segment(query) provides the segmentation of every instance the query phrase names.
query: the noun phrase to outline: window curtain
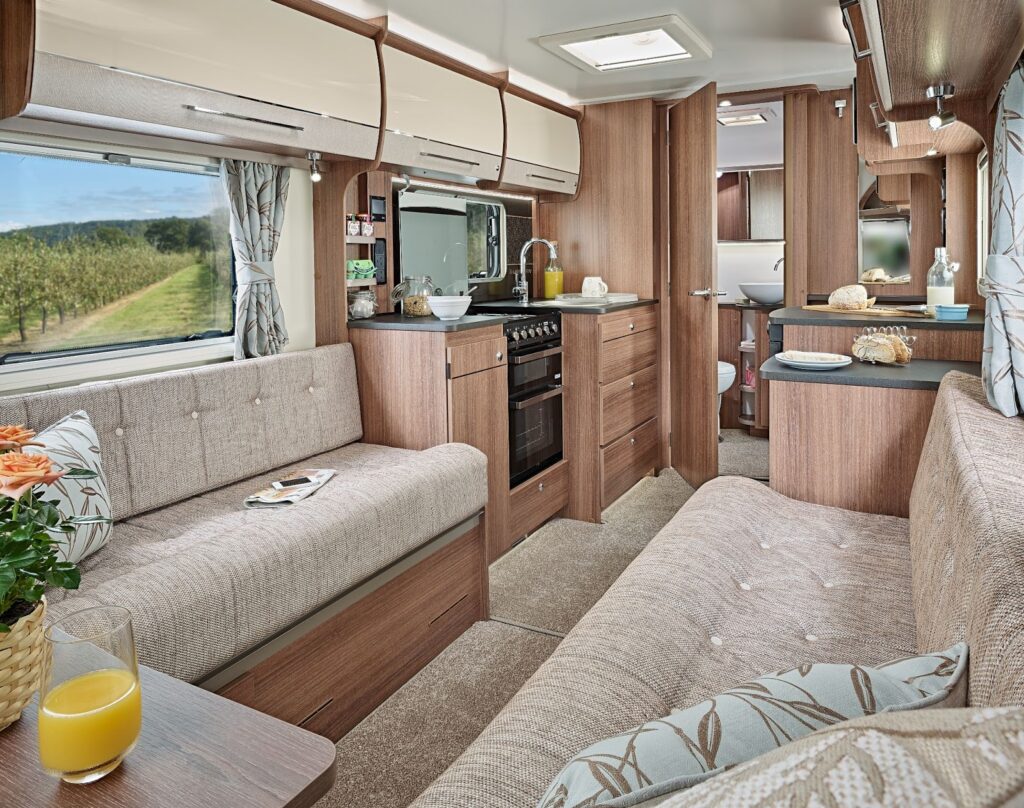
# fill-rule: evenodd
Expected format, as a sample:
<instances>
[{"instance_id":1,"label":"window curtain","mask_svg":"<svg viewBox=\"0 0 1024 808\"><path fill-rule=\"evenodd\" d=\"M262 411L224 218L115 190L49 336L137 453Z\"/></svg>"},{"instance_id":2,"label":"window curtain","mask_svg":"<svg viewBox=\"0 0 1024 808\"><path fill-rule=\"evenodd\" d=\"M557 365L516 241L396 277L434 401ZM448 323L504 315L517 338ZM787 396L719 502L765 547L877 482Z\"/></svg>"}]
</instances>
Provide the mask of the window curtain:
<instances>
[{"instance_id":1,"label":"window curtain","mask_svg":"<svg viewBox=\"0 0 1024 808\"><path fill-rule=\"evenodd\" d=\"M241 160L222 160L221 175L229 198L230 210L230 231L235 261L236 288L235 351L235 360L278 354L288 344L288 336L276 284L273 258L278 248L289 184L289 168Z\"/></svg>"},{"instance_id":2,"label":"window curtain","mask_svg":"<svg viewBox=\"0 0 1024 808\"><path fill-rule=\"evenodd\" d=\"M1024 66L1019 62L1002 92L999 103L991 168L993 180L991 205L992 223L990 254L987 259L982 290L986 297L986 316L983 359L983 378L989 402L1006 416L1020 415L1024 408Z\"/></svg>"}]
</instances>

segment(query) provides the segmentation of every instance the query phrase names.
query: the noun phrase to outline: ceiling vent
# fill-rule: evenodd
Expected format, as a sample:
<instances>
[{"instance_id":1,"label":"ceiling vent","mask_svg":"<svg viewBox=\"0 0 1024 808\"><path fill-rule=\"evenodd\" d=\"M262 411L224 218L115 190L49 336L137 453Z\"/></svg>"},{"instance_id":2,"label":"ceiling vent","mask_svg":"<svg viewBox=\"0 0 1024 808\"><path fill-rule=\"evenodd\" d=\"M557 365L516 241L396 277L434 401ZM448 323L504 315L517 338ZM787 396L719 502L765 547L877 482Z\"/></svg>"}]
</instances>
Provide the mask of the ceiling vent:
<instances>
[{"instance_id":1,"label":"ceiling vent","mask_svg":"<svg viewBox=\"0 0 1024 808\"><path fill-rule=\"evenodd\" d=\"M739 108L733 107L718 107L717 118L719 125L730 127L748 126L765 124L776 118L776 112L769 107L762 107L758 108L744 107Z\"/></svg>"},{"instance_id":2,"label":"ceiling vent","mask_svg":"<svg viewBox=\"0 0 1024 808\"><path fill-rule=\"evenodd\" d=\"M539 37L537 41L544 48L587 72L602 74L620 70L650 67L681 61L696 61L710 59L712 51L710 43L680 15L664 16Z\"/></svg>"}]
</instances>

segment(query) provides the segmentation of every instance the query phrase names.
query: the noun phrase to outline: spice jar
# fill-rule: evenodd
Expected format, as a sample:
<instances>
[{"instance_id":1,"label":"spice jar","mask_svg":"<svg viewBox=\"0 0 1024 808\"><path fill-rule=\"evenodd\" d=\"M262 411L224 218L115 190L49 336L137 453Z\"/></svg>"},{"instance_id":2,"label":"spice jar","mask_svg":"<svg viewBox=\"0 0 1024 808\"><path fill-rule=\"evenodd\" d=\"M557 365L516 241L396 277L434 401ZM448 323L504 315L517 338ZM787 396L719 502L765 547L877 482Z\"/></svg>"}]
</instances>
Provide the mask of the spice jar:
<instances>
[{"instance_id":1,"label":"spice jar","mask_svg":"<svg viewBox=\"0 0 1024 808\"><path fill-rule=\"evenodd\" d=\"M349 303L348 308L350 319L367 319L372 317L378 312L378 306L375 292L367 290L361 290L349 293L348 299Z\"/></svg>"},{"instance_id":2,"label":"spice jar","mask_svg":"<svg viewBox=\"0 0 1024 808\"><path fill-rule=\"evenodd\" d=\"M432 279L428 276L409 276L394 288L391 297L393 303L401 303L403 314L409 316L430 316L432 312L428 303L427 298L435 293Z\"/></svg>"}]
</instances>

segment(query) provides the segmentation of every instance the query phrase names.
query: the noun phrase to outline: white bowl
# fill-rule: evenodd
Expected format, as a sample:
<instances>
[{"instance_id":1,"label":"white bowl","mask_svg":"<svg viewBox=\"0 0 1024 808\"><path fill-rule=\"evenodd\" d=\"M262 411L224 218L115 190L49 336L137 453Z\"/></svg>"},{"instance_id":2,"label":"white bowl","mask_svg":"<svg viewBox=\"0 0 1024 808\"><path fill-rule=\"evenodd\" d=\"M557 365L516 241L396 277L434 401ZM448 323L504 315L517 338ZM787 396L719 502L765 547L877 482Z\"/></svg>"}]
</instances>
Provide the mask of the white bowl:
<instances>
[{"instance_id":1,"label":"white bowl","mask_svg":"<svg viewBox=\"0 0 1024 808\"><path fill-rule=\"evenodd\" d=\"M427 296L427 302L432 312L438 319L447 321L459 319L465 315L472 302L472 297L468 295L461 296Z\"/></svg>"},{"instance_id":2,"label":"white bowl","mask_svg":"<svg viewBox=\"0 0 1024 808\"><path fill-rule=\"evenodd\" d=\"M782 282L762 283L740 283L740 290L746 297L755 302L767 305L781 303L784 298L784 285Z\"/></svg>"}]
</instances>

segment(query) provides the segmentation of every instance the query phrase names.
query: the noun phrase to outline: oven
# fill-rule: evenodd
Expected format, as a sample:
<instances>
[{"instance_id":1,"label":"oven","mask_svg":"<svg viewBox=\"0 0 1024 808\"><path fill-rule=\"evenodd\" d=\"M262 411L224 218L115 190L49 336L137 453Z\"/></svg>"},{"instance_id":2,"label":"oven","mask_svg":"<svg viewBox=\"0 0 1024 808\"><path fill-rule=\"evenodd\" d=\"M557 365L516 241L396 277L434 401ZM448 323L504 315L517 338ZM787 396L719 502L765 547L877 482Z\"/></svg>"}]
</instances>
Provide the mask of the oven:
<instances>
[{"instance_id":1,"label":"oven","mask_svg":"<svg viewBox=\"0 0 1024 808\"><path fill-rule=\"evenodd\" d=\"M559 314L542 316L530 315L518 317L506 324L505 331L509 346L508 356L510 484L515 487L563 458L562 412L562 352Z\"/></svg>"}]
</instances>

